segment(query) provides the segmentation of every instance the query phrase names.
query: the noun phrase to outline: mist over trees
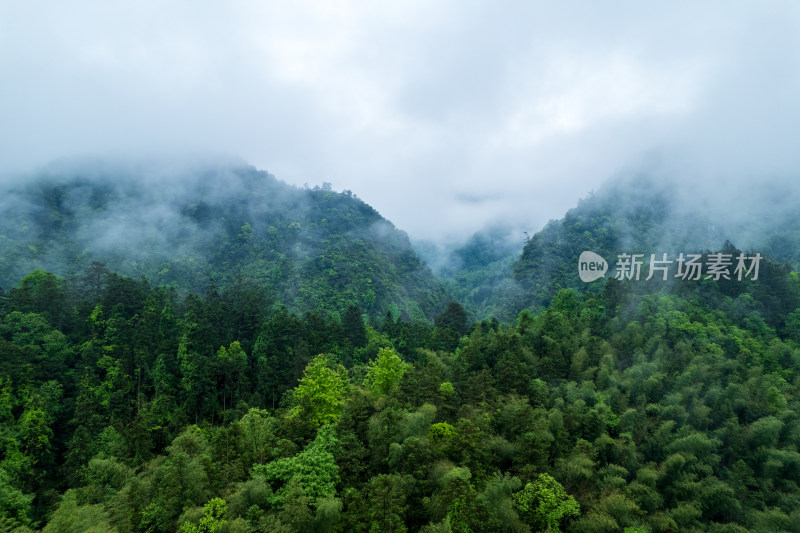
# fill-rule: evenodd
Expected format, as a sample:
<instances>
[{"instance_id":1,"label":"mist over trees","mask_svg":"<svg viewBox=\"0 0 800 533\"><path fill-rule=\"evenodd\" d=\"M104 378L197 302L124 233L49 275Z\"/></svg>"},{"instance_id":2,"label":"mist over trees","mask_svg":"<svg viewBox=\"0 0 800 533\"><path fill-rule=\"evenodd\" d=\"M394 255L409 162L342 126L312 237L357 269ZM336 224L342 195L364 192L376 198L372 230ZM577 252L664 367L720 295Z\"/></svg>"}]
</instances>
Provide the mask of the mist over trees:
<instances>
[{"instance_id":1,"label":"mist over trees","mask_svg":"<svg viewBox=\"0 0 800 533\"><path fill-rule=\"evenodd\" d=\"M660 179L646 174L612 180L603 188L582 200L561 219L551 221L527 242L513 266L513 279L518 284L513 309L529 308L542 309L560 289L593 290L593 286L582 282L575 274L580 254L584 251L594 251L614 264L618 255L640 253L649 258L653 253L660 257L663 252L674 258L683 253L708 254L731 244L733 251L757 252L790 269L798 269L797 250L800 246L794 223L790 223L798 214L798 204L786 200L795 196L787 191L779 202L772 201L772 195L758 188L750 196L734 197L731 191L703 190L702 186L693 190L693 196L688 196L677 180ZM685 285L671 276L665 290L680 290Z\"/></svg>"},{"instance_id":2,"label":"mist over trees","mask_svg":"<svg viewBox=\"0 0 800 533\"><path fill-rule=\"evenodd\" d=\"M55 165L23 182L3 184L0 207L0 286L13 287L28 273L39 268L65 277L75 274L95 261L105 263L111 271L135 278L143 276L152 284L173 286L180 291L202 292L210 285L227 286L237 281L268 289L268 298L294 311L341 312L351 304L379 317L394 305L403 315L430 321L446 303L444 289L415 254L406 235L349 191L333 192L329 184L303 189L289 186L264 171L225 161L192 165L186 162L128 162L80 160Z\"/></svg>"},{"instance_id":3,"label":"mist over trees","mask_svg":"<svg viewBox=\"0 0 800 533\"><path fill-rule=\"evenodd\" d=\"M781 234L775 222L756 220L765 231L758 280L638 281L607 278L586 285L577 278L577 254L588 249L610 258L620 251L738 253L743 247L714 213L675 219L684 207L668 189L609 186L520 244L516 259L487 232L459 248L443 286L415 254L404 235L352 193L288 187L264 172L227 165L189 169L180 181L174 169L58 170L34 183L12 187L2 201L9 214L0 227L0 519L2 531L224 532L292 531L529 532L797 531L800 523L800 379L800 278L792 261L797 252L794 226Z\"/></svg>"},{"instance_id":4,"label":"mist over trees","mask_svg":"<svg viewBox=\"0 0 800 533\"><path fill-rule=\"evenodd\" d=\"M455 300L463 305L474 319L481 320L494 317L506 321L512 321L520 308L514 308L518 299L519 286L512 276L512 268L519 256L524 243L520 232L507 227L496 226L488 228L473 235L463 243L452 245L446 245L427 242L415 243L416 248L421 256L431 267Z\"/></svg>"}]
</instances>

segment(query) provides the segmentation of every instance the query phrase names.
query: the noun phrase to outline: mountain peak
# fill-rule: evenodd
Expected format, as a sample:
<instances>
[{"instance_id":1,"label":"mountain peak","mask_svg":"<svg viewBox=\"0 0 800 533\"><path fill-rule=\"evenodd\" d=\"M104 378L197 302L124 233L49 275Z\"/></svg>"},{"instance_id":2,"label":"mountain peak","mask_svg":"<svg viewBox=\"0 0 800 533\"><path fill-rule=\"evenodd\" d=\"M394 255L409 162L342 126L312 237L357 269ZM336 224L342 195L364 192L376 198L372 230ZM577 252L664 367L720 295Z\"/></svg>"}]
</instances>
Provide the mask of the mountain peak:
<instances>
[{"instance_id":1,"label":"mountain peak","mask_svg":"<svg viewBox=\"0 0 800 533\"><path fill-rule=\"evenodd\" d=\"M444 290L412 250L407 236L351 192L334 192L331 187L299 188L283 183L270 174L244 164L227 161L202 162L170 161L118 161L101 159L73 161L62 165L53 165L26 180L6 184L2 204L5 216L0 225L0 285L15 286L26 273L39 268L67 277L96 261L105 262L112 271L189 291L202 291L211 280L222 285L243 276L271 289L277 298L295 311L342 311L352 304L370 313L382 314L394 303L409 316L429 320L444 306Z\"/></svg>"}]
</instances>

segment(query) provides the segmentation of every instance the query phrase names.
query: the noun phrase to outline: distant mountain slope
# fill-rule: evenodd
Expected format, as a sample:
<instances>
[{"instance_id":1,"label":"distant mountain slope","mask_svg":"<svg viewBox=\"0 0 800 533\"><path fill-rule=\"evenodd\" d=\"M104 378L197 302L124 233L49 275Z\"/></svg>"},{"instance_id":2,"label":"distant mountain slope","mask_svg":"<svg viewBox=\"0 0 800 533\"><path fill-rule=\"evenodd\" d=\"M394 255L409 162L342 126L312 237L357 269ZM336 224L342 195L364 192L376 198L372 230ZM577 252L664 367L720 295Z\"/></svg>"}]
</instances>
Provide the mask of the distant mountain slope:
<instances>
[{"instance_id":1,"label":"distant mountain slope","mask_svg":"<svg viewBox=\"0 0 800 533\"><path fill-rule=\"evenodd\" d=\"M35 269L44 269L65 277L90 265L92 261L106 262L109 269L132 277L145 276L151 283L172 285L184 290L201 291L210 284L225 285L240 275L269 288L275 300L296 311L340 312L352 304L371 314L384 314L390 307L417 319L430 319L446 305L445 290L413 251L406 235L350 192L336 193L329 186L301 189L287 185L268 173L241 164L203 163L193 165L158 162L127 164L102 160L54 166L0 192L0 286L15 287L23 276Z\"/></svg>"},{"instance_id":2,"label":"distant mountain slope","mask_svg":"<svg viewBox=\"0 0 800 533\"><path fill-rule=\"evenodd\" d=\"M461 303L473 319L478 321L493 317L503 321L513 321L516 317L516 313L509 304L509 299L518 299L517 291L518 285L512 278L512 268L519 256L524 243L522 233L503 226L496 226L486 228L474 234L464 242L454 246L436 245L432 243L415 243L415 247L422 258L432 265L434 272L445 285L454 299Z\"/></svg>"},{"instance_id":3,"label":"distant mountain slope","mask_svg":"<svg viewBox=\"0 0 800 533\"><path fill-rule=\"evenodd\" d=\"M612 269L619 253L668 254L673 258L680 252L692 253L720 250L728 240L743 250L757 250L772 261L780 263L787 262L797 268L800 255L800 233L797 222L800 211L796 191L785 184L753 183L752 187L742 190L702 191L699 185L678 184L674 181L638 176L613 180L568 211L563 219L551 221L530 239L513 267L513 278L519 285L518 299L510 304L518 311L526 307L539 309L547 305L559 289L595 290L600 284L588 285L580 280L577 274L578 256L585 250L593 251L607 259Z\"/></svg>"}]
</instances>

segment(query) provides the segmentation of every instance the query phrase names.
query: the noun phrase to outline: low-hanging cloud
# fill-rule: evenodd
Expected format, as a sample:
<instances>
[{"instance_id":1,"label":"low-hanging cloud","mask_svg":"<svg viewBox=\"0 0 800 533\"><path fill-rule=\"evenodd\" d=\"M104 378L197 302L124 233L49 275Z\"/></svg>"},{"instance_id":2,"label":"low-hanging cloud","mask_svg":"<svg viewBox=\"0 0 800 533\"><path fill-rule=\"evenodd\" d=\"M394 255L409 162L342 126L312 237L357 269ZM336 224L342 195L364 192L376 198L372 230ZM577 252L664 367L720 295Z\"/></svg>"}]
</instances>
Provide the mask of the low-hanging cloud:
<instances>
[{"instance_id":1,"label":"low-hanging cloud","mask_svg":"<svg viewBox=\"0 0 800 533\"><path fill-rule=\"evenodd\" d=\"M87 154L232 153L292 184L332 182L337 189L351 189L415 239L461 238L490 223L504 223L534 232L613 175L630 170L667 172L679 186L709 193L767 179L784 184L795 183L800 157L793 143L800 109L800 5L778 1L765 6L724 2L618 3L611 6L576 2L336 2L261 3L242 0L224 4L188 2L18 2L0 0L0 174L15 174L60 157Z\"/></svg>"}]
</instances>

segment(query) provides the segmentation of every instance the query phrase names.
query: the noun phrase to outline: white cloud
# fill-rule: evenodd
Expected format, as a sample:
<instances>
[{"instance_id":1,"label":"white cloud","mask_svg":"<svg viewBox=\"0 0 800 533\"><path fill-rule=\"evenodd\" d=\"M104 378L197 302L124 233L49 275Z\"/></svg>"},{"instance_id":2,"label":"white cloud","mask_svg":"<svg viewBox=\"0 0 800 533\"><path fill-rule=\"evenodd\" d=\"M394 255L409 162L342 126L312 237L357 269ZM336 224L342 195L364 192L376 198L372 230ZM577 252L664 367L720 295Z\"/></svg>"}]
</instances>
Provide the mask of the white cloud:
<instances>
[{"instance_id":1,"label":"white cloud","mask_svg":"<svg viewBox=\"0 0 800 533\"><path fill-rule=\"evenodd\" d=\"M686 114L693 109L702 81L702 68L689 58L680 68L666 69L655 68L642 61L638 61L622 52L611 52L608 56L588 55L584 57L556 57L549 59L543 69L543 74L517 100L493 144L500 147L533 147L543 140L553 136L575 134L599 124L621 121L648 119Z\"/></svg>"},{"instance_id":2,"label":"white cloud","mask_svg":"<svg viewBox=\"0 0 800 533\"><path fill-rule=\"evenodd\" d=\"M612 5L581 2L322 2L91 1L78 3L0 0L0 155L7 172L71 154L159 152L195 150L234 153L292 183L331 181L336 189L351 189L416 238L464 235L497 218L511 218L531 231L559 215L614 173L629 167L654 150L680 162L675 171L717 179L735 174L788 174L800 164L793 140L800 113L800 36L798 3L772 2L767 6L725 2L619 3Z\"/></svg>"}]
</instances>

